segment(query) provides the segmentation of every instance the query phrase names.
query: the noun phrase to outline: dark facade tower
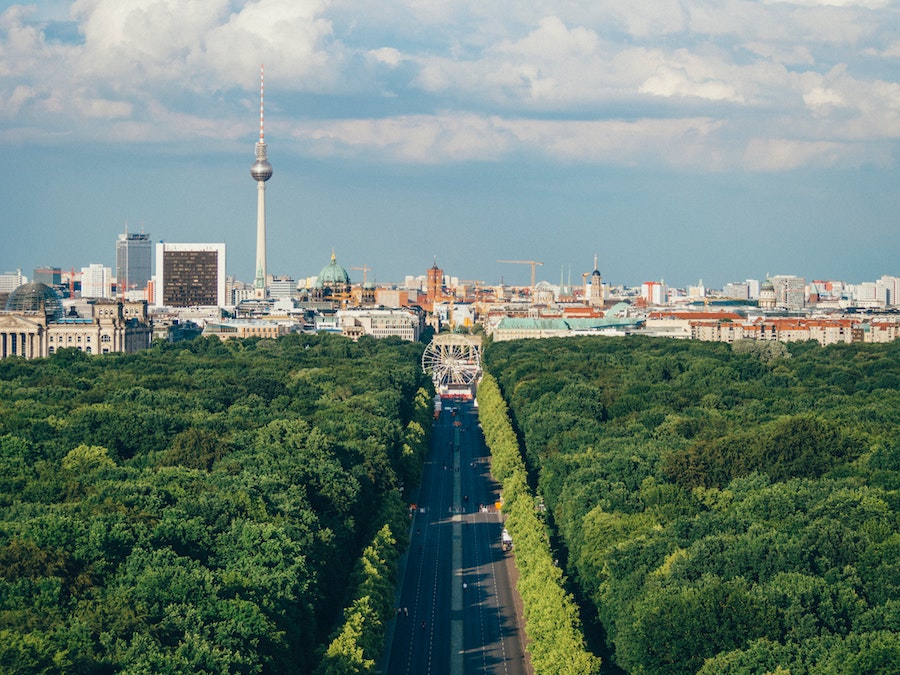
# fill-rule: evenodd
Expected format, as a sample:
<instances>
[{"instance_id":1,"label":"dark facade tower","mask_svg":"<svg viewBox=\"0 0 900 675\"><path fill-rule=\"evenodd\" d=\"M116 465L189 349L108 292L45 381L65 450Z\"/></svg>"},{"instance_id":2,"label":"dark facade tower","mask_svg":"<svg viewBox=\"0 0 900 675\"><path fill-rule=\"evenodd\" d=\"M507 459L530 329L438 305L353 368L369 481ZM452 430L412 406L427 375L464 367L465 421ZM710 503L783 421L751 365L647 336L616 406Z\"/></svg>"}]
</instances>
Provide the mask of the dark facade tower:
<instances>
[{"instance_id":1,"label":"dark facade tower","mask_svg":"<svg viewBox=\"0 0 900 675\"><path fill-rule=\"evenodd\" d=\"M225 287L225 243L169 243L161 242L156 244L156 277L154 281L155 305L159 307L222 307L226 306Z\"/></svg>"},{"instance_id":2,"label":"dark facade tower","mask_svg":"<svg viewBox=\"0 0 900 675\"><path fill-rule=\"evenodd\" d=\"M145 289L150 281L152 272L151 260L152 244L149 235L143 233L137 234L125 232L119 235L116 244L116 280L118 293L121 297L128 291Z\"/></svg>"}]
</instances>

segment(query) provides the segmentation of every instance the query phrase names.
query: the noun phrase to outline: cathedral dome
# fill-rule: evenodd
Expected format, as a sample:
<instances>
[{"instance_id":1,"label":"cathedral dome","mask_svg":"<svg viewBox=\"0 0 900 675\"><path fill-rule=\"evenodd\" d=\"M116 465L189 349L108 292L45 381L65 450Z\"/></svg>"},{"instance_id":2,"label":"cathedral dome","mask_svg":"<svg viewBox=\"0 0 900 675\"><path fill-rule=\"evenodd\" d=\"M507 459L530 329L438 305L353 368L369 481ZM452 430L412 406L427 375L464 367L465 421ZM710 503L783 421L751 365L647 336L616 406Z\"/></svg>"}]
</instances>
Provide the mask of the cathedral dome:
<instances>
[{"instance_id":1,"label":"cathedral dome","mask_svg":"<svg viewBox=\"0 0 900 675\"><path fill-rule=\"evenodd\" d=\"M341 289L350 285L350 280L348 272L342 267L337 264L335 255L332 251L331 262L320 271L316 283L316 288L321 289L327 288L332 289Z\"/></svg>"},{"instance_id":2,"label":"cathedral dome","mask_svg":"<svg viewBox=\"0 0 900 675\"><path fill-rule=\"evenodd\" d=\"M57 291L43 283L31 282L15 288L9 296L5 308L8 312L43 312L49 322L59 320L63 317L63 308L61 298Z\"/></svg>"}]
</instances>

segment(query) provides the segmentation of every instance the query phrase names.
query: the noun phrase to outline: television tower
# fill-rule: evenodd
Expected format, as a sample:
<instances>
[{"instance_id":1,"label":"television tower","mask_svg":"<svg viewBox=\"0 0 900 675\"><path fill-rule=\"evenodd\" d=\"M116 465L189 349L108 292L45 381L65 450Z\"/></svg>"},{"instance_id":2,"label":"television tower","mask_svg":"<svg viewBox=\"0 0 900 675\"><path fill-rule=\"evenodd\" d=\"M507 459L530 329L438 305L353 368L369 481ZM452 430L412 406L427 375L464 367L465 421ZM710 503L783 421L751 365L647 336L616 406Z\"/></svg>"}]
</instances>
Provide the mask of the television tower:
<instances>
[{"instance_id":1,"label":"television tower","mask_svg":"<svg viewBox=\"0 0 900 675\"><path fill-rule=\"evenodd\" d=\"M264 140L264 70L261 64L260 73L260 119L259 140L255 147L256 160L250 171L251 175L257 182L258 195L256 269L254 284L255 294L256 299L264 299L266 295L266 228L265 205L265 184L271 177L273 173L273 167L267 159L267 147Z\"/></svg>"}]
</instances>

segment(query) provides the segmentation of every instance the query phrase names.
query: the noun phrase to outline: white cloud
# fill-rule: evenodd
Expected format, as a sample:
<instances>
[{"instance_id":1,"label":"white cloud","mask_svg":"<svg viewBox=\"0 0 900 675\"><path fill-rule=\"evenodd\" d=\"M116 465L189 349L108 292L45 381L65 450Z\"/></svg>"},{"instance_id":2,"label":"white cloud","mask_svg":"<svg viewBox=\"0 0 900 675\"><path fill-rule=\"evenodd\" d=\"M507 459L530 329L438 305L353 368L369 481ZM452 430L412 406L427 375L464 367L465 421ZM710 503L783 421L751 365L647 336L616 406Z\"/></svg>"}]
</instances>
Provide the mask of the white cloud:
<instances>
[{"instance_id":1,"label":"white cloud","mask_svg":"<svg viewBox=\"0 0 900 675\"><path fill-rule=\"evenodd\" d=\"M651 3L537 1L533 3L419 0L213 0L186 3L180 0L74 0L68 12L81 31L82 40L48 39L43 21L58 20L65 6L59 2L36 9L12 6L0 16L0 132L27 127L77 140L111 136L126 142L156 142L178 138L235 138L254 126L253 108L259 63L266 63L267 110L278 111L281 125L293 127L298 147L343 154L380 152L394 162L491 161L521 152L540 154L557 161L686 164L714 169L743 163L764 170L808 164L859 162L871 142L900 141L900 91L896 71L898 15L883 1L780 2L669 0ZM365 115L365 96L391 98L392 109L417 114ZM352 120L328 120L344 94L353 94ZM288 102L291 91L303 93L305 105L299 113ZM765 129L776 124L782 141L767 140ZM323 120L305 122L318 111ZM317 107L319 93L330 97Z\"/></svg>"},{"instance_id":2,"label":"white cloud","mask_svg":"<svg viewBox=\"0 0 900 675\"><path fill-rule=\"evenodd\" d=\"M839 166L852 167L889 161L888 153L882 148L827 141L809 141L781 138L763 138L750 141L743 156L743 166L752 171L784 171L809 166L824 168Z\"/></svg>"},{"instance_id":3,"label":"white cloud","mask_svg":"<svg viewBox=\"0 0 900 675\"><path fill-rule=\"evenodd\" d=\"M704 118L668 120L646 119L629 122L619 121L575 121L515 119L450 112L432 116L419 115L380 119L347 120L325 123L296 125L293 136L301 143L308 144L316 154L366 154L386 152L393 160L423 163L498 161L522 154L537 155L565 163L590 162L612 162L630 164L645 160L652 155L669 165L700 165L709 161L707 145L722 128L721 122ZM720 166L706 166L716 170Z\"/></svg>"},{"instance_id":4,"label":"white cloud","mask_svg":"<svg viewBox=\"0 0 900 675\"><path fill-rule=\"evenodd\" d=\"M639 86L639 92L656 96L671 97L693 97L715 101L722 101L743 102L743 98L728 81L713 77L711 72L704 73L693 70L689 64L682 61L681 63L663 64L656 68L653 74ZM701 65L700 71L706 70L701 63L696 65Z\"/></svg>"},{"instance_id":5,"label":"white cloud","mask_svg":"<svg viewBox=\"0 0 900 675\"><path fill-rule=\"evenodd\" d=\"M804 94L804 101L806 105L813 109L820 109L835 106L841 107L845 104L842 96L834 90L821 87L814 87Z\"/></svg>"},{"instance_id":6,"label":"white cloud","mask_svg":"<svg viewBox=\"0 0 900 675\"><path fill-rule=\"evenodd\" d=\"M397 66L406 59L399 50L390 47L380 48L380 49L371 50L367 53L371 58L380 63L390 66Z\"/></svg>"},{"instance_id":7,"label":"white cloud","mask_svg":"<svg viewBox=\"0 0 900 675\"><path fill-rule=\"evenodd\" d=\"M332 33L331 23L322 16L328 4L317 0L261 0L255 3L249 3L240 11L231 15L227 23L210 28L204 39L203 61L206 66L215 73L224 87L228 82L235 83L235 74L244 71L248 63L266 63L283 78L285 89L331 90L338 88L340 48L328 49Z\"/></svg>"},{"instance_id":8,"label":"white cloud","mask_svg":"<svg viewBox=\"0 0 900 675\"><path fill-rule=\"evenodd\" d=\"M81 114L88 118L109 120L110 119L126 119L130 117L132 113L132 106L129 102L118 101L96 98L89 98L87 99L74 101L75 105Z\"/></svg>"},{"instance_id":9,"label":"white cloud","mask_svg":"<svg viewBox=\"0 0 900 675\"><path fill-rule=\"evenodd\" d=\"M781 4L792 5L804 7L860 7L870 9L878 9L886 7L891 4L891 0L764 0L764 4L776 5Z\"/></svg>"}]
</instances>

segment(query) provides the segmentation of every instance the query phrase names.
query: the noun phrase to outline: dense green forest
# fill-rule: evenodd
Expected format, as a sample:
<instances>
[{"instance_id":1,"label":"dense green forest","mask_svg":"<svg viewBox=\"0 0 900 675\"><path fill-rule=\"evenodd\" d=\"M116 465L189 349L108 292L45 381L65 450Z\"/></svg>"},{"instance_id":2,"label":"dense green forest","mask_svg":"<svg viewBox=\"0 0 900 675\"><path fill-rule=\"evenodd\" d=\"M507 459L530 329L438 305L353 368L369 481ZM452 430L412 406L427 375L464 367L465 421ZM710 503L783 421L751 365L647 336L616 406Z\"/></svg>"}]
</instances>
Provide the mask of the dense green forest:
<instances>
[{"instance_id":1,"label":"dense green forest","mask_svg":"<svg viewBox=\"0 0 900 675\"><path fill-rule=\"evenodd\" d=\"M406 538L402 491L417 482L430 431L431 385L418 366L422 345L399 341L294 335L274 340L219 341L214 338L154 347L134 355L88 356L66 349L46 360L0 360L0 673L309 673L322 661L343 663L341 653L354 653L369 668L380 638L379 625L396 551ZM372 608L361 615L354 610L361 603Z\"/></svg>"},{"instance_id":2,"label":"dense green forest","mask_svg":"<svg viewBox=\"0 0 900 675\"><path fill-rule=\"evenodd\" d=\"M484 376L478 387L479 421L492 457L492 473L502 486L503 510L507 517L504 523L515 542L515 564L519 574L517 587L522 599L529 654L534 671L543 675L598 675L602 661L586 649L581 620L574 599L565 589L563 574L554 561L543 513L528 483L527 469L522 458L517 437L496 380L488 374Z\"/></svg>"},{"instance_id":3,"label":"dense green forest","mask_svg":"<svg viewBox=\"0 0 900 675\"><path fill-rule=\"evenodd\" d=\"M489 344L485 352L485 369L496 377L522 441L531 477L559 543L559 558L576 594L601 624L613 661L628 673L665 674L789 673L793 674L900 673L900 415L900 344L819 346L814 343L785 345L742 342L733 345L633 337L552 339Z\"/></svg>"}]
</instances>

